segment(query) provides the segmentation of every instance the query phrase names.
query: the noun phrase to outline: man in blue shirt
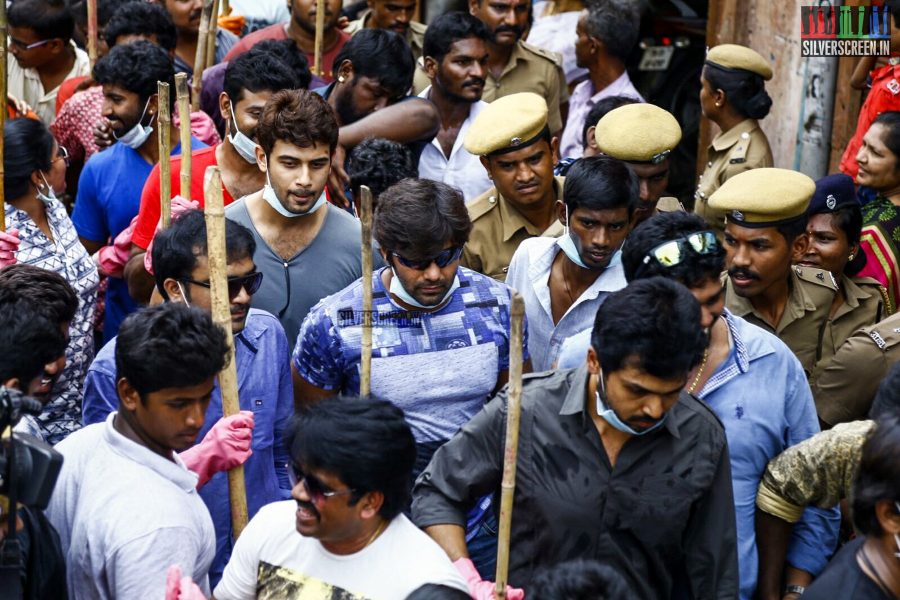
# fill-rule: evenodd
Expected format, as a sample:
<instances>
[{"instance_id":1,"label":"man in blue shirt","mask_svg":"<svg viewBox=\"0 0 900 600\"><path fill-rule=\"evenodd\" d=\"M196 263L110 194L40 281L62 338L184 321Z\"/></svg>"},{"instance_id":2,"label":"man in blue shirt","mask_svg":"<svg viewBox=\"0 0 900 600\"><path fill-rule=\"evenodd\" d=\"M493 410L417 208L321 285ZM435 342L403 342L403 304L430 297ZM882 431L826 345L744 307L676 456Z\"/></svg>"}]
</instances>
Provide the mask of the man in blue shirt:
<instances>
[{"instance_id":1,"label":"man in blue shirt","mask_svg":"<svg viewBox=\"0 0 900 600\"><path fill-rule=\"evenodd\" d=\"M93 254L127 227L138 212L144 184L153 167L159 161L157 81L170 82L170 111L174 103L174 69L171 58L163 48L148 41L140 41L117 45L94 66L94 79L103 86L103 116L110 121L111 128L118 141L105 151L94 154L87 162L81 175L72 219L83 245ZM122 320L138 307L129 295L125 279L110 276L107 294L104 328L104 342L114 337ZM171 128L169 144L174 155L181 153L177 128ZM192 149L205 147L202 143L192 137Z\"/></svg>"},{"instance_id":2,"label":"man in blue shirt","mask_svg":"<svg viewBox=\"0 0 900 600\"><path fill-rule=\"evenodd\" d=\"M282 434L293 411L287 339L278 320L270 314L250 307L251 294L258 289L262 277L251 260L256 246L252 235L245 227L226 219L227 266L240 404L242 410L254 412L252 454L244 465L249 515L253 516L263 505L288 498L291 491L286 469L288 456L283 443ZM165 300L210 310L209 278L204 217L200 211L189 211L154 238L153 260L157 287ZM119 406L116 390L115 343L114 338L98 354L90 368L86 379L83 411L85 424L100 422ZM216 534L216 554L210 572L211 583L217 583L230 556L233 544L227 476L219 472L199 491L213 518ZM221 395L217 383L207 410L205 424L197 439L201 440L222 415Z\"/></svg>"},{"instance_id":3,"label":"man in blue shirt","mask_svg":"<svg viewBox=\"0 0 900 600\"><path fill-rule=\"evenodd\" d=\"M703 326L709 331L709 344L699 365L689 374L685 390L707 403L724 424L730 455L736 518L741 600L749 600L755 597L758 582L767 574L758 572L757 543L755 532L755 497L768 462L788 447L807 439L820 431L811 392L799 361L782 341L772 334L735 316L724 307L724 288L720 275L724 268L725 252L701 217L688 213L670 212L655 215L632 231L623 249L622 262L628 281L656 276L673 279L687 286L701 305ZM839 522L838 511L808 508L794 530L785 565L778 565L776 576L781 579L783 569L787 586L805 586L824 569L836 545Z\"/></svg>"}]
</instances>

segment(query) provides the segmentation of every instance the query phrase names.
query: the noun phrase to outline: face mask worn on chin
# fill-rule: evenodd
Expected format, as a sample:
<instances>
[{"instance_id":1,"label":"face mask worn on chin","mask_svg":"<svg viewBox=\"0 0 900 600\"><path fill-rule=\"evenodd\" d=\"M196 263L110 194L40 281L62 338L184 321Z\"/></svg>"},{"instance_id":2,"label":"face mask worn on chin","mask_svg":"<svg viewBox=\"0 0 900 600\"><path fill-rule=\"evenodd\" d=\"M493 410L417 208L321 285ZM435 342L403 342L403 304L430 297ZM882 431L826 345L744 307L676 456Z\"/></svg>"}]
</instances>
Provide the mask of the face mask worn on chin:
<instances>
[{"instance_id":1,"label":"face mask worn on chin","mask_svg":"<svg viewBox=\"0 0 900 600\"><path fill-rule=\"evenodd\" d=\"M654 425L646 429L639 431L634 429L620 419L613 409L607 405L604 409L604 404L599 391L595 391L596 409L598 415L614 428L622 432L637 436L643 436L659 428L664 424L667 417L667 413ZM599 382L603 392L603 396L605 396L605 385L603 382L603 372L599 373Z\"/></svg>"},{"instance_id":2,"label":"face mask worn on chin","mask_svg":"<svg viewBox=\"0 0 900 600\"><path fill-rule=\"evenodd\" d=\"M37 192L37 197L46 205L58 201L58 199L53 189L47 181L45 176L44 176L43 172L40 172L42 178L47 188L48 191L45 195L38 187Z\"/></svg>"},{"instance_id":3,"label":"face mask worn on chin","mask_svg":"<svg viewBox=\"0 0 900 600\"><path fill-rule=\"evenodd\" d=\"M445 304L452 296L452 295L460 286L458 275L454 276L454 280L449 289L441 299L440 301L435 304L430 306L422 304L406 291L396 273L392 267L392 277L389 288L390 293L394 295L408 305L425 310L432 310Z\"/></svg>"},{"instance_id":4,"label":"face mask worn on chin","mask_svg":"<svg viewBox=\"0 0 900 600\"><path fill-rule=\"evenodd\" d=\"M233 107L231 104L230 108L232 117L232 123L235 133L229 134L229 140L237 152L243 159L252 164L256 163L256 151L257 144L251 139L240 131L238 127Z\"/></svg>"},{"instance_id":5,"label":"face mask worn on chin","mask_svg":"<svg viewBox=\"0 0 900 600\"><path fill-rule=\"evenodd\" d=\"M295 213L290 211L285 208L278 198L271 184L267 170L266 175L267 183L263 189L263 198L271 208L286 218L292 218L301 217L313 214L323 206L326 202L326 194L324 189L316 201L307 211L300 213Z\"/></svg>"},{"instance_id":6,"label":"face mask worn on chin","mask_svg":"<svg viewBox=\"0 0 900 600\"><path fill-rule=\"evenodd\" d=\"M141 147L150 136L153 130L152 125L143 126L141 123L145 115L149 105L149 97L138 122L130 130L120 137L113 136L120 142L132 149L137 149ZM155 115L151 117L151 124Z\"/></svg>"},{"instance_id":7,"label":"face mask worn on chin","mask_svg":"<svg viewBox=\"0 0 900 600\"><path fill-rule=\"evenodd\" d=\"M568 225L569 220L568 208L566 204L565 211L566 222L563 235L556 239L556 243L569 259L572 262L581 268L586 269L590 268L583 262L577 248L570 234Z\"/></svg>"},{"instance_id":8,"label":"face mask worn on chin","mask_svg":"<svg viewBox=\"0 0 900 600\"><path fill-rule=\"evenodd\" d=\"M895 532L894 536L896 547L897 545L898 552L894 553L896 558L900 559L900 537ZM895 506L897 509L898 513L900 513L900 503L895 502Z\"/></svg>"}]
</instances>

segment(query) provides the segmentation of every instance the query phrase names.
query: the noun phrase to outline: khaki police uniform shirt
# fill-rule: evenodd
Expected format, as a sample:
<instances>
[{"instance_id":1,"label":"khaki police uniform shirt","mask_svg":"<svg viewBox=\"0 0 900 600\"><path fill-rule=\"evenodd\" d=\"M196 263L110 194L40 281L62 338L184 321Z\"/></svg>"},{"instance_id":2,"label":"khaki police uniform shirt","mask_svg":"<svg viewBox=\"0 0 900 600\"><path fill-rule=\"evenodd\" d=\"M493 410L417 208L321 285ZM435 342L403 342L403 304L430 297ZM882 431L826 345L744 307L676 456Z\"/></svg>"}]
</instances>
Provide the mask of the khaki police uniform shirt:
<instances>
[{"instance_id":1,"label":"khaki police uniform shirt","mask_svg":"<svg viewBox=\"0 0 900 600\"><path fill-rule=\"evenodd\" d=\"M533 225L498 192L496 188L492 187L468 204L468 212L474 225L464 249L462 257L462 265L502 282L506 280L508 268L514 253L523 240L538 236L557 237L563 234L565 227L556 219L546 230L542 231ZM554 187L557 199L561 201L565 177L555 177Z\"/></svg>"},{"instance_id":2,"label":"khaki police uniform shirt","mask_svg":"<svg viewBox=\"0 0 900 600\"><path fill-rule=\"evenodd\" d=\"M421 23L411 20L405 38L410 46L415 60L418 61L423 55L424 37L427 26ZM367 9L360 13L358 19L350 22L343 30L351 36L368 26L366 22L371 15L372 9Z\"/></svg>"},{"instance_id":3,"label":"khaki police uniform shirt","mask_svg":"<svg viewBox=\"0 0 900 600\"><path fill-rule=\"evenodd\" d=\"M829 426L866 418L880 384L892 366L900 361L900 313L896 313L871 326L859 330L841 345L834 357L812 385L812 389L819 418Z\"/></svg>"},{"instance_id":4,"label":"khaki police uniform shirt","mask_svg":"<svg viewBox=\"0 0 900 600\"><path fill-rule=\"evenodd\" d=\"M497 80L488 72L481 100L489 103L500 97L522 92L533 92L543 97L548 104L548 126L551 133L561 132L563 128L560 106L568 101L569 96L568 89L562 70L562 58L559 54L519 41L511 54L510 59ZM419 94L431 83L424 70L424 63L420 60L414 79L414 93Z\"/></svg>"},{"instance_id":5,"label":"khaki police uniform shirt","mask_svg":"<svg viewBox=\"0 0 900 600\"><path fill-rule=\"evenodd\" d=\"M732 313L778 336L796 355L808 376L812 372L820 356L820 336L824 333L837 285L830 272L818 269L796 266L791 269L790 294L778 327L772 327L755 309L749 299L739 296L734 290L730 278L726 276L726 296L725 305Z\"/></svg>"},{"instance_id":6,"label":"khaki police uniform shirt","mask_svg":"<svg viewBox=\"0 0 900 600\"><path fill-rule=\"evenodd\" d=\"M709 209L708 199L727 179L741 172L757 168L772 167L774 163L770 147L766 136L755 119L746 119L728 131L719 133L714 139L708 149L707 157L708 163L698 182L698 186L695 195L695 213L703 217L720 238L724 233L725 212Z\"/></svg>"}]
</instances>

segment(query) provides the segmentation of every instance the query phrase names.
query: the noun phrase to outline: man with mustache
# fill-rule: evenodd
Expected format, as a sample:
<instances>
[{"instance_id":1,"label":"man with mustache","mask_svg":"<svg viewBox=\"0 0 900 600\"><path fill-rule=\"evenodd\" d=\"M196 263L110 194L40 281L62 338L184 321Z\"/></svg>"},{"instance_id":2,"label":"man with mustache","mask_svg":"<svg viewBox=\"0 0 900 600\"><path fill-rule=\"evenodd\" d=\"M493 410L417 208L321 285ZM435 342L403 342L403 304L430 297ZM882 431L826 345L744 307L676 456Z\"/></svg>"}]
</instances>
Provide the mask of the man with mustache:
<instances>
[{"instance_id":1,"label":"man with mustache","mask_svg":"<svg viewBox=\"0 0 900 600\"><path fill-rule=\"evenodd\" d=\"M536 94L525 92L500 98L486 107L474 121L465 138L465 148L478 157L493 185L469 204L468 209L473 222L473 230L464 250L463 262L465 266L501 281L505 281L513 255L524 240L537 236L557 237L563 233L563 226L558 219L557 202L561 202L565 178L553 176L558 140L551 136L547 123L548 110L545 101Z\"/></svg>"},{"instance_id":2,"label":"man with mustache","mask_svg":"<svg viewBox=\"0 0 900 600\"><path fill-rule=\"evenodd\" d=\"M185 72L190 78L194 73L194 66L199 39L199 32L203 0L161 0L161 3L169 13L176 28L177 36L174 61L176 72ZM216 26L216 50L213 64L221 62L238 41L238 37L226 29Z\"/></svg>"},{"instance_id":3,"label":"man with mustache","mask_svg":"<svg viewBox=\"0 0 900 600\"><path fill-rule=\"evenodd\" d=\"M461 12L451 12L437 18L431 25L425 37L425 67L432 84L418 96L431 101L437 107L441 123L437 134L423 150L419 162L419 176L448 184L462 190L465 201L470 202L492 185L477 158L464 147L464 142L473 122L489 105L480 99L485 81L486 45L489 35L483 24L472 16Z\"/></svg>"},{"instance_id":4,"label":"man with mustache","mask_svg":"<svg viewBox=\"0 0 900 600\"><path fill-rule=\"evenodd\" d=\"M372 28L389 29L404 37L411 48L414 58L418 60L423 56L424 40L427 28L424 24L411 20L416 10L418 0L367 0L368 8L359 13L358 18L348 24L344 31L352 36L359 31L366 28Z\"/></svg>"},{"instance_id":5,"label":"man with mustache","mask_svg":"<svg viewBox=\"0 0 900 600\"><path fill-rule=\"evenodd\" d=\"M807 217L806 210L815 191L815 183L807 176L794 171L772 168L762 168L741 173L729 179L709 198L709 207L727 212L724 237L728 275L726 286L726 307L734 314L777 335L796 355L807 374L811 373L819 355L823 329L827 322L837 286L830 272L810 267L792 266L792 256L803 254L809 241L806 235Z\"/></svg>"},{"instance_id":6,"label":"man with mustache","mask_svg":"<svg viewBox=\"0 0 900 600\"><path fill-rule=\"evenodd\" d=\"M235 421L228 435L242 437L252 435L252 454L244 465L249 515L253 515L261 506L287 497L289 488L285 467L286 452L283 442L283 431L292 411L290 372L286 360L289 350L288 341L278 321L269 313L250 307L252 296L259 288L264 275L257 270L253 257L256 244L249 230L230 220L226 220L227 273L238 382L238 392L241 410L253 412L251 422ZM155 237L153 248L156 285L165 301L211 311L206 228L203 214L199 211L188 211ZM119 340L115 337L100 351L88 370L83 405L85 425L101 422L121 404L117 392L115 355ZM216 535L216 554L209 571L212 586L219 580L233 546L227 478L224 474L216 474L206 483L200 493L213 519ZM203 439L207 433L224 416L218 383L213 389L210 403L204 411L206 426L200 425L197 440Z\"/></svg>"}]
</instances>

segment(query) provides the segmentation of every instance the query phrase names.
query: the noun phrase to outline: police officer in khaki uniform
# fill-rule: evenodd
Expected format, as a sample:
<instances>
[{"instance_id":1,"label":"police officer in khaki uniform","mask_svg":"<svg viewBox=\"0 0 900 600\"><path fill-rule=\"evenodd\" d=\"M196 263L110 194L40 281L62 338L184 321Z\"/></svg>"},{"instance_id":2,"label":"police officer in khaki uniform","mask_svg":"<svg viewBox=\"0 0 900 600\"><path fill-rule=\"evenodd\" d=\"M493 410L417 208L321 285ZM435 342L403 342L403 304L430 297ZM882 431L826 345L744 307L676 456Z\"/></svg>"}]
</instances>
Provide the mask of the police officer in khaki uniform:
<instances>
[{"instance_id":1,"label":"police officer in khaki uniform","mask_svg":"<svg viewBox=\"0 0 900 600\"><path fill-rule=\"evenodd\" d=\"M699 180L695 196L695 212L704 218L720 237L723 231L725 214L709 207L709 198L725 181L737 174L752 169L773 166L773 158L767 139L757 121L767 115L772 102L765 90L764 82L772 78L772 69L762 56L747 47L725 43L709 50L701 79L700 105L704 115L719 127L720 131L707 149L707 165Z\"/></svg>"},{"instance_id":2,"label":"police officer in khaki uniform","mask_svg":"<svg viewBox=\"0 0 900 600\"><path fill-rule=\"evenodd\" d=\"M364 28L379 28L392 30L405 38L409 45L416 61L422 58L423 54L424 37L427 25L411 20L417 6L417 0L368 0L368 8L359 14L359 18L349 23L343 30L351 36Z\"/></svg>"},{"instance_id":3,"label":"police officer in khaki uniform","mask_svg":"<svg viewBox=\"0 0 900 600\"><path fill-rule=\"evenodd\" d=\"M668 184L670 168L670 155L681 140L682 130L676 119L667 111L649 103L636 103L622 106L611 111L601 118L594 129L594 135L599 152L626 162L638 177L640 185L640 201L635 213L635 226L657 213L684 209L676 197L662 197Z\"/></svg>"},{"instance_id":4,"label":"police officer in khaki uniform","mask_svg":"<svg viewBox=\"0 0 900 600\"><path fill-rule=\"evenodd\" d=\"M815 184L809 177L794 171L770 168L762 168L738 174L725 182L710 198L710 207L727 215L724 233L727 275L725 304L731 312L777 335L794 352L807 374L811 373L820 356L820 340L828 319L837 285L830 271L792 265L792 257L803 253L808 242L806 234L807 208L815 190Z\"/></svg>"},{"instance_id":5,"label":"police officer in khaki uniform","mask_svg":"<svg viewBox=\"0 0 900 600\"><path fill-rule=\"evenodd\" d=\"M501 281L505 281L509 264L520 243L526 239L539 236L557 237L565 231L557 216L556 201L563 198L564 177L553 177L553 169L558 148L558 139L551 137L548 125L548 108L543 98L533 93L519 93L499 99L486 107L474 120L464 140L465 149L478 157L495 185L467 205L473 227L462 255L462 265Z\"/></svg>"}]
</instances>

